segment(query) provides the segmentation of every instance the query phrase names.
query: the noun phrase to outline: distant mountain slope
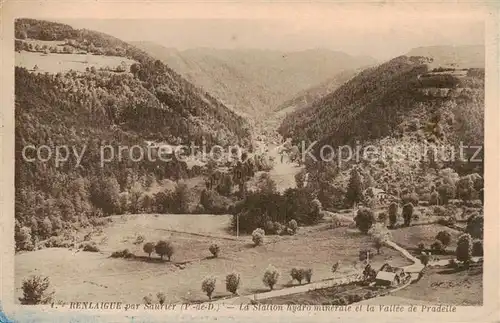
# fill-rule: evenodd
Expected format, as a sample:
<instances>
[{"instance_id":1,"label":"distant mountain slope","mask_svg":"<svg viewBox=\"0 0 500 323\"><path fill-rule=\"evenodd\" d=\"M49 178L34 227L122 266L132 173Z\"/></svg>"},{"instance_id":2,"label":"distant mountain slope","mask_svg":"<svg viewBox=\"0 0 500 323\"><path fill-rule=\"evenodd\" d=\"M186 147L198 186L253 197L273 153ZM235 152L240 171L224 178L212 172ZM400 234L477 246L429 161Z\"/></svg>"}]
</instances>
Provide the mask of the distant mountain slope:
<instances>
[{"instance_id":1,"label":"distant mountain slope","mask_svg":"<svg viewBox=\"0 0 500 323\"><path fill-rule=\"evenodd\" d=\"M236 110L252 116L259 116L273 109L286 100L293 98L297 93L318 85L330 79L338 73L344 70L353 69L373 64L375 60L369 57L354 57L344 53L321 49L287 53L283 52L251 49L227 50L203 48L191 49L180 51L149 42L139 42L134 44L167 64L190 81L208 91L228 105L232 106Z\"/></svg>"},{"instance_id":2,"label":"distant mountain slope","mask_svg":"<svg viewBox=\"0 0 500 323\"><path fill-rule=\"evenodd\" d=\"M279 105L276 109L276 111L286 110L288 113L305 108L311 104L315 101L332 92L360 72L360 70L351 69L339 72L338 74L324 82L316 86L307 89L300 92L295 96Z\"/></svg>"},{"instance_id":3,"label":"distant mountain slope","mask_svg":"<svg viewBox=\"0 0 500 323\"><path fill-rule=\"evenodd\" d=\"M415 48L409 51L406 55L409 56L424 56L433 58L436 64L443 65L454 65L461 68L485 68L485 49L484 45L471 45L467 46L432 46Z\"/></svg>"},{"instance_id":4,"label":"distant mountain slope","mask_svg":"<svg viewBox=\"0 0 500 323\"><path fill-rule=\"evenodd\" d=\"M436 65L429 65L430 60L423 57L411 57L401 56L376 67L367 69L356 76L332 93L315 102L310 107L291 114L284 120L279 130L284 137L291 137L295 140L317 141L321 144L329 144L334 146L378 139L387 136L395 137L412 134L424 140L435 142L454 142L462 141L467 144L482 143L484 112L484 70L475 69L439 72L431 72Z\"/></svg>"}]
</instances>

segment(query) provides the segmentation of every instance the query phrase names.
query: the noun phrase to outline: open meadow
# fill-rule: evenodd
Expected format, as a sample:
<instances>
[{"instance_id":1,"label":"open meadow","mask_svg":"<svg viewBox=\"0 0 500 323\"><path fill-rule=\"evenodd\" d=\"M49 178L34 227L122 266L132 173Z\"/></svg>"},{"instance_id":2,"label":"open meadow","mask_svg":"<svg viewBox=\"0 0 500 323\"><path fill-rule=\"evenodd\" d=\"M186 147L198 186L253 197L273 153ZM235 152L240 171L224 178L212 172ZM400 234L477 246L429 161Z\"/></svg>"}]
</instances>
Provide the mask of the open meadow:
<instances>
[{"instance_id":1,"label":"open meadow","mask_svg":"<svg viewBox=\"0 0 500 323\"><path fill-rule=\"evenodd\" d=\"M20 296L22 279L33 274L49 276L57 300L70 301L111 301L142 302L143 297L150 294L154 297L159 291L165 293L168 302L195 302L208 300L201 289L201 282L206 275L214 275L217 279L215 298L231 295L225 289L225 276L234 271L241 274L240 295L251 294L268 290L262 283L263 272L270 263L281 272L276 289L284 288L292 283L288 272L294 267L313 268L312 282L333 277L330 266L340 260L340 267L336 275L352 272L360 249L370 247L372 243L369 237L363 235L356 229L346 228L328 229L328 225L320 224L298 233L294 236L266 236L265 245L254 247L250 236L235 237L226 231L231 216L221 215L131 215L113 217L111 222L98 234L92 235L91 240L95 241L101 252L88 252L57 248L52 248L18 254L16 258L16 293ZM157 255L153 255L151 260L142 250L142 244L134 244L139 236L143 236L145 242L163 239L173 242L175 251L171 262L161 261ZM383 248L381 254L373 257L372 262L377 268L387 261L394 265L405 265L409 262L392 249ZM131 259L110 259L110 253L127 248L137 256ZM212 258L208 248L214 242L222 248L218 258ZM131 285L131 281L139 282Z\"/></svg>"}]
</instances>

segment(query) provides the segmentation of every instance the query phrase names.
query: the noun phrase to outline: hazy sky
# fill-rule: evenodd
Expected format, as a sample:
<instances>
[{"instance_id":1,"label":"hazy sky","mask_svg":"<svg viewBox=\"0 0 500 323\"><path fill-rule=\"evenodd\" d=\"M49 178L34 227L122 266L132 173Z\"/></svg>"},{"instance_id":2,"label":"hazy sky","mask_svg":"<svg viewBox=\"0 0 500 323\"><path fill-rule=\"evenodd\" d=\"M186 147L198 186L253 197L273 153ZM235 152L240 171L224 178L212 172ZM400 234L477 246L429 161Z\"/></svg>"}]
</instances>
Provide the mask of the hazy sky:
<instances>
[{"instance_id":1,"label":"hazy sky","mask_svg":"<svg viewBox=\"0 0 500 323\"><path fill-rule=\"evenodd\" d=\"M338 6L335 11L330 7L321 9L309 10L270 15L239 14L236 20L221 14L217 17L191 17L170 19L86 19L58 20L78 28L86 28L101 31L127 41L152 41L165 46L181 49L200 47L229 48L253 48L290 51L321 48L343 51L355 55L369 55L382 60L406 53L413 47L436 45L475 45L484 43L484 25L481 15L474 11L460 10L412 10L397 8L381 8L371 7L363 10Z\"/></svg>"}]
</instances>

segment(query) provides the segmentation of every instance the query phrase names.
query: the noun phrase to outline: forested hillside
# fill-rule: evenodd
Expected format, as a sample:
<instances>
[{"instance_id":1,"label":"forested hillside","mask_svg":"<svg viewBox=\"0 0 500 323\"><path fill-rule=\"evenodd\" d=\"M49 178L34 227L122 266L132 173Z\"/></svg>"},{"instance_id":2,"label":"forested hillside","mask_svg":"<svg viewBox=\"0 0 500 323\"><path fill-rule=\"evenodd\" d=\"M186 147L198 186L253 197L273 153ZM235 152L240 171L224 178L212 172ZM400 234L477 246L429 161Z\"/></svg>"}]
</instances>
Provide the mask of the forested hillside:
<instances>
[{"instance_id":1,"label":"forested hillside","mask_svg":"<svg viewBox=\"0 0 500 323\"><path fill-rule=\"evenodd\" d=\"M432 69L429 64L431 60L421 57L410 57L402 56L376 67L365 70L332 93L317 101L308 108L289 115L280 127L280 131L283 136L290 137L297 141L303 140L314 141L335 146L391 136L396 137L411 133L430 142L445 141L454 143L462 141L466 143L482 142L484 99L484 71L474 69L442 71L438 68Z\"/></svg>"},{"instance_id":2,"label":"forested hillside","mask_svg":"<svg viewBox=\"0 0 500 323\"><path fill-rule=\"evenodd\" d=\"M257 118L281 105L284 101L292 99L300 92L317 86L333 78L338 73L375 64L373 57L351 56L342 52L319 49L314 49L295 52L287 52L251 49L240 49L230 50L201 48L182 50L167 48L151 42L137 42L136 45L162 61L193 83L205 89L237 111Z\"/></svg>"},{"instance_id":3,"label":"forested hillside","mask_svg":"<svg viewBox=\"0 0 500 323\"><path fill-rule=\"evenodd\" d=\"M100 147L110 145L115 149L137 145L146 150L146 140L176 144L201 144L204 139L207 145L238 143L244 146L249 143L249 131L247 123L217 100L184 79L164 64L131 45L110 36L87 30L76 30L67 25L29 19L16 20L16 54L35 53L32 69L16 67L15 74L16 164L16 240L20 249L29 249L34 240L43 239L70 229L88 225L104 214L118 214L127 211L129 207L137 208L139 204L151 205L151 196L141 196L140 186L148 187L157 180L186 178L190 176L186 163L173 158L168 162L160 160L150 161L136 149L131 158L126 150L121 161L116 158L100 167ZM134 61L128 70L121 65L103 68L87 65L86 69L65 71L64 66L67 55L85 55L127 58ZM28 158L36 158L36 148L47 144L53 155L57 146L67 146L70 154L67 162L56 165L53 160L29 162L23 159L23 147L33 147L25 152ZM59 54L55 61L59 63L61 72L51 73L39 69L37 62ZM72 150L83 154L80 165Z\"/></svg>"},{"instance_id":4,"label":"forested hillside","mask_svg":"<svg viewBox=\"0 0 500 323\"><path fill-rule=\"evenodd\" d=\"M312 151L319 159L323 145L329 145L334 148L344 145L351 147L351 157L338 164L340 150L334 150L333 162L316 162L309 158L305 160L306 168L302 176L309 173L309 180L318 181L323 187L318 197L324 205L343 203L345 195L349 197L353 168L361 179L361 187L378 187L395 196L414 192L423 197L432 193L432 187L437 187L443 196L455 196L455 184L449 187L440 183L447 182L450 173L456 178L470 174L483 175L483 149L467 149L468 146L482 146L484 142L484 69L458 69L433 65L431 58L402 56L360 73L335 91L316 101L311 105L286 117L279 130L284 137L292 138L300 148L302 139L307 144L317 141ZM460 145L465 146L463 160L458 157ZM372 147L368 155L362 152L367 145ZM356 157L356 149L361 149L361 153ZM456 155L449 157L454 149ZM475 161L469 160L474 155Z\"/></svg>"}]
</instances>

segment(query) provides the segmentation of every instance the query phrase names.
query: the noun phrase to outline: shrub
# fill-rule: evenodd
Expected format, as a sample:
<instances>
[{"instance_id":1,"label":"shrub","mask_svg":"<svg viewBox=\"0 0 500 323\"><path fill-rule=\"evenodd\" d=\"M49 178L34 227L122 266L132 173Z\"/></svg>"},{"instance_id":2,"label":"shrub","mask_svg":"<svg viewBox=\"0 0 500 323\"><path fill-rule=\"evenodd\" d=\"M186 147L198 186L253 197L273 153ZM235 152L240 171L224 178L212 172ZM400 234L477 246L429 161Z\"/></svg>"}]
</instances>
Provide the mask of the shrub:
<instances>
[{"instance_id":1,"label":"shrub","mask_svg":"<svg viewBox=\"0 0 500 323\"><path fill-rule=\"evenodd\" d=\"M363 300L362 296L358 294L353 294L355 295L349 295L351 296L349 302L350 300L350 304L351 303L359 302Z\"/></svg>"},{"instance_id":2,"label":"shrub","mask_svg":"<svg viewBox=\"0 0 500 323\"><path fill-rule=\"evenodd\" d=\"M143 297L144 304L149 305L153 303L153 300L151 295L147 295Z\"/></svg>"},{"instance_id":3,"label":"shrub","mask_svg":"<svg viewBox=\"0 0 500 323\"><path fill-rule=\"evenodd\" d=\"M209 251L212 253L213 257L218 257L220 251L220 247L217 244L213 243L215 244L211 244L209 248Z\"/></svg>"},{"instance_id":4,"label":"shrub","mask_svg":"<svg viewBox=\"0 0 500 323\"><path fill-rule=\"evenodd\" d=\"M436 240L440 241L445 247L449 245L451 241L451 236L449 232L445 231L441 231L437 234L436 239Z\"/></svg>"},{"instance_id":5,"label":"shrub","mask_svg":"<svg viewBox=\"0 0 500 323\"><path fill-rule=\"evenodd\" d=\"M236 295L239 287L240 281L240 275L237 273L233 273L227 275L226 278L226 290L230 292L234 295Z\"/></svg>"},{"instance_id":6,"label":"shrub","mask_svg":"<svg viewBox=\"0 0 500 323\"><path fill-rule=\"evenodd\" d=\"M151 258L151 253L154 251L155 247L154 243L150 242L149 242L145 244L144 243L143 250L144 252L148 254L149 258Z\"/></svg>"},{"instance_id":7,"label":"shrub","mask_svg":"<svg viewBox=\"0 0 500 323\"><path fill-rule=\"evenodd\" d=\"M376 296L375 295L372 291L371 291L369 291L365 293L363 297L366 301L366 299L370 299Z\"/></svg>"},{"instance_id":8,"label":"shrub","mask_svg":"<svg viewBox=\"0 0 500 323\"><path fill-rule=\"evenodd\" d=\"M433 252L437 254L439 254L443 252L444 251L444 247L441 241L437 240L436 241L432 243L430 247Z\"/></svg>"},{"instance_id":9,"label":"shrub","mask_svg":"<svg viewBox=\"0 0 500 323\"><path fill-rule=\"evenodd\" d=\"M274 222L273 224L274 232L275 234L280 235L287 233L288 233L287 228L285 226L278 222Z\"/></svg>"},{"instance_id":10,"label":"shrub","mask_svg":"<svg viewBox=\"0 0 500 323\"><path fill-rule=\"evenodd\" d=\"M216 190L210 190L204 189L200 196L200 203L205 211L206 212L216 214L223 214L228 213L229 209L233 206L233 202L228 198L219 194Z\"/></svg>"},{"instance_id":11,"label":"shrub","mask_svg":"<svg viewBox=\"0 0 500 323\"><path fill-rule=\"evenodd\" d=\"M255 246L262 245L264 241L265 231L260 228L256 228L252 233L252 240Z\"/></svg>"},{"instance_id":12,"label":"shrub","mask_svg":"<svg viewBox=\"0 0 500 323\"><path fill-rule=\"evenodd\" d=\"M402 196L401 199L404 204L412 203L414 205L418 205L419 199L418 195L415 193L409 193Z\"/></svg>"},{"instance_id":13,"label":"shrub","mask_svg":"<svg viewBox=\"0 0 500 323\"><path fill-rule=\"evenodd\" d=\"M445 183L445 184L440 185L437 189L440 199L444 205L448 204L448 203L451 198L452 200L455 195L455 187L453 184L449 183Z\"/></svg>"},{"instance_id":14,"label":"shrub","mask_svg":"<svg viewBox=\"0 0 500 323\"><path fill-rule=\"evenodd\" d=\"M280 275L278 271L274 266L270 265L266 270L263 277L263 281L264 285L268 287L269 287L272 291L274 287L278 280Z\"/></svg>"},{"instance_id":15,"label":"shrub","mask_svg":"<svg viewBox=\"0 0 500 323\"><path fill-rule=\"evenodd\" d=\"M348 305L349 303L349 299L348 301L347 297L343 296L343 297L338 298L338 304L342 306L343 305Z\"/></svg>"},{"instance_id":16,"label":"shrub","mask_svg":"<svg viewBox=\"0 0 500 323\"><path fill-rule=\"evenodd\" d=\"M447 216L448 214L447 209L443 206L435 206L433 209L434 215L437 216Z\"/></svg>"},{"instance_id":17,"label":"shrub","mask_svg":"<svg viewBox=\"0 0 500 323\"><path fill-rule=\"evenodd\" d=\"M304 277L307 283L310 283L312 279L312 275L313 273L312 268L309 268L304 270Z\"/></svg>"},{"instance_id":18,"label":"shrub","mask_svg":"<svg viewBox=\"0 0 500 323\"><path fill-rule=\"evenodd\" d=\"M483 239L484 223L484 217L482 216L474 216L469 219L467 223L466 232L470 234L472 238L479 239Z\"/></svg>"},{"instance_id":19,"label":"shrub","mask_svg":"<svg viewBox=\"0 0 500 323\"><path fill-rule=\"evenodd\" d=\"M92 242L93 243L88 243L84 244L83 249L83 251L90 252L98 252L100 251L96 244Z\"/></svg>"},{"instance_id":20,"label":"shrub","mask_svg":"<svg viewBox=\"0 0 500 323\"><path fill-rule=\"evenodd\" d=\"M157 293L157 296L156 294L159 304L163 305L165 303L166 299L166 295L164 293L161 292Z\"/></svg>"},{"instance_id":21,"label":"shrub","mask_svg":"<svg viewBox=\"0 0 500 323\"><path fill-rule=\"evenodd\" d=\"M73 242L65 239L64 237L60 236L52 236L44 242L44 246L48 248L69 248L73 246Z\"/></svg>"},{"instance_id":22,"label":"shrub","mask_svg":"<svg viewBox=\"0 0 500 323\"><path fill-rule=\"evenodd\" d=\"M136 256L127 249L123 249L125 250L113 252L111 255L112 258L126 258L126 259L135 257Z\"/></svg>"},{"instance_id":23,"label":"shrub","mask_svg":"<svg viewBox=\"0 0 500 323\"><path fill-rule=\"evenodd\" d=\"M23 297L18 300L24 305L28 305L47 304L51 302L53 297L53 293L46 293L50 285L49 277L32 276L29 278L24 280L22 284Z\"/></svg>"},{"instance_id":24,"label":"shrub","mask_svg":"<svg viewBox=\"0 0 500 323\"><path fill-rule=\"evenodd\" d=\"M205 292L210 300L212 299L212 296L215 289L216 282L216 278L214 277L208 277L204 279L202 283L202 291Z\"/></svg>"},{"instance_id":25,"label":"shrub","mask_svg":"<svg viewBox=\"0 0 500 323\"><path fill-rule=\"evenodd\" d=\"M293 219L288 222L288 228L292 230L293 234L295 234L298 228L298 225L296 220Z\"/></svg>"},{"instance_id":26,"label":"shrub","mask_svg":"<svg viewBox=\"0 0 500 323\"><path fill-rule=\"evenodd\" d=\"M378 221L383 223L385 224L388 218L388 216L386 212L382 212L380 213L379 213L378 217Z\"/></svg>"},{"instance_id":27,"label":"shrub","mask_svg":"<svg viewBox=\"0 0 500 323\"><path fill-rule=\"evenodd\" d=\"M340 264L338 260L337 262L333 264L331 269L332 273L335 273L338 269Z\"/></svg>"},{"instance_id":28,"label":"shrub","mask_svg":"<svg viewBox=\"0 0 500 323\"><path fill-rule=\"evenodd\" d=\"M455 259L450 259L448 262L447 267L450 268L455 269L459 266L458 265Z\"/></svg>"},{"instance_id":29,"label":"shrub","mask_svg":"<svg viewBox=\"0 0 500 323\"><path fill-rule=\"evenodd\" d=\"M144 236L140 235L139 234L134 242L135 245L139 245L143 243L145 239Z\"/></svg>"},{"instance_id":30,"label":"shrub","mask_svg":"<svg viewBox=\"0 0 500 323\"><path fill-rule=\"evenodd\" d=\"M404 221L404 225L408 227L410 226L414 210L414 207L412 203L408 203L404 205L402 210L402 214Z\"/></svg>"},{"instance_id":31,"label":"shrub","mask_svg":"<svg viewBox=\"0 0 500 323\"><path fill-rule=\"evenodd\" d=\"M422 252L426 249L424 243L419 243L417 247L417 251L420 252Z\"/></svg>"},{"instance_id":32,"label":"shrub","mask_svg":"<svg viewBox=\"0 0 500 323\"><path fill-rule=\"evenodd\" d=\"M16 250L26 250L30 251L34 249L34 246L32 242L32 232L30 228L25 226L21 227L22 228L16 229L19 227L16 226L15 234L15 238Z\"/></svg>"},{"instance_id":33,"label":"shrub","mask_svg":"<svg viewBox=\"0 0 500 323\"><path fill-rule=\"evenodd\" d=\"M171 259L172 254L173 256L174 250L173 246L169 241L159 240L155 246L155 252L160 256L163 261L163 256L167 256L169 262Z\"/></svg>"},{"instance_id":34,"label":"shrub","mask_svg":"<svg viewBox=\"0 0 500 323\"><path fill-rule=\"evenodd\" d=\"M292 278L292 280L297 280L300 285L301 283L304 278L304 270L300 268L292 268L290 274Z\"/></svg>"},{"instance_id":35,"label":"shrub","mask_svg":"<svg viewBox=\"0 0 500 323\"><path fill-rule=\"evenodd\" d=\"M370 209L366 208L363 208L359 209L356 216L354 220L355 220L357 228L363 233L367 234L369 230L376 221L375 220L374 212Z\"/></svg>"},{"instance_id":36,"label":"shrub","mask_svg":"<svg viewBox=\"0 0 500 323\"><path fill-rule=\"evenodd\" d=\"M420 255L420 260L423 265L426 266L428 265L430 258L428 254L424 254Z\"/></svg>"},{"instance_id":37,"label":"shrub","mask_svg":"<svg viewBox=\"0 0 500 323\"><path fill-rule=\"evenodd\" d=\"M393 202L389 205L388 213L390 225L391 227L395 227L396 223L397 223L397 219L398 207L397 203Z\"/></svg>"},{"instance_id":38,"label":"shrub","mask_svg":"<svg viewBox=\"0 0 500 323\"><path fill-rule=\"evenodd\" d=\"M476 257L480 257L483 256L483 243L481 240L477 240L475 241L474 241L472 249L472 256Z\"/></svg>"},{"instance_id":39,"label":"shrub","mask_svg":"<svg viewBox=\"0 0 500 323\"><path fill-rule=\"evenodd\" d=\"M430 193L430 197L429 204L432 205L438 205L439 203L439 193L436 191L434 191Z\"/></svg>"},{"instance_id":40,"label":"shrub","mask_svg":"<svg viewBox=\"0 0 500 323\"><path fill-rule=\"evenodd\" d=\"M463 263L468 264L472 256L472 239L470 235L468 234L462 234L459 238L457 243L456 254L457 260L460 261L465 262Z\"/></svg>"}]
</instances>

